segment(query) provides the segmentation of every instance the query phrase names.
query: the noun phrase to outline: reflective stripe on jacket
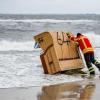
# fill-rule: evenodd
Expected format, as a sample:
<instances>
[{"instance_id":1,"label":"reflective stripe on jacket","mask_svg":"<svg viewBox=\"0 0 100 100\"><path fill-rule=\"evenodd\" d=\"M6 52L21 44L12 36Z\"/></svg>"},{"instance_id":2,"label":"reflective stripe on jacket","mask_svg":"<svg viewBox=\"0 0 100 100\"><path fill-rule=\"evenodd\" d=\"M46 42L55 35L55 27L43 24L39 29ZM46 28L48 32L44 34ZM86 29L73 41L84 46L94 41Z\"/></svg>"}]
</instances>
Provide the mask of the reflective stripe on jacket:
<instances>
[{"instance_id":1,"label":"reflective stripe on jacket","mask_svg":"<svg viewBox=\"0 0 100 100\"><path fill-rule=\"evenodd\" d=\"M74 41L79 43L80 48L84 54L87 53L94 52L94 50L89 40L86 36L82 35L81 35L77 37L75 37L71 36L70 39Z\"/></svg>"}]
</instances>

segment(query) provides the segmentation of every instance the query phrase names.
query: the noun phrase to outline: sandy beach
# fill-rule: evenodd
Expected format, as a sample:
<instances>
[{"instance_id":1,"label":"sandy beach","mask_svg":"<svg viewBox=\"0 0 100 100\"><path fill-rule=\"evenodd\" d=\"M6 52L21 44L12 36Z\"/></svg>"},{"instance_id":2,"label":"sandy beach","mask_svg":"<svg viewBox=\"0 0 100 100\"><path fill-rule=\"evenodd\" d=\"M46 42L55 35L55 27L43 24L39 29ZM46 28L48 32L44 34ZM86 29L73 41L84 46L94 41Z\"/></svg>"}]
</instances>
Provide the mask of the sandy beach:
<instances>
[{"instance_id":1,"label":"sandy beach","mask_svg":"<svg viewBox=\"0 0 100 100\"><path fill-rule=\"evenodd\" d=\"M54 85L45 86L41 87L35 87L19 88L12 88L4 89L0 89L0 100L99 100L100 82L100 80L98 79L85 79L84 81L80 81L76 82L66 83Z\"/></svg>"}]
</instances>

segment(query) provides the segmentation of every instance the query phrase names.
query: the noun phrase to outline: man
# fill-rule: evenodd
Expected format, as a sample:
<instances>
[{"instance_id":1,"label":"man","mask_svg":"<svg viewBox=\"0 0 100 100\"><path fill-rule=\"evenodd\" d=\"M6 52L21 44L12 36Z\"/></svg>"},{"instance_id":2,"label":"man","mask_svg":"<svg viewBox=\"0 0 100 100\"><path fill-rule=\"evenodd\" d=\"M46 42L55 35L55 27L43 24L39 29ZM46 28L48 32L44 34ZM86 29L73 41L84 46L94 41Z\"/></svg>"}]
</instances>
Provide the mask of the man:
<instances>
[{"instance_id":1,"label":"man","mask_svg":"<svg viewBox=\"0 0 100 100\"><path fill-rule=\"evenodd\" d=\"M94 50L88 38L80 33L77 33L77 37L72 36L74 35L68 34L67 34L70 39L78 43L79 46L83 53L86 63L87 66L89 71L90 75L95 75L95 71L94 68L93 68L91 63L93 63L99 70L100 72L100 63L95 59L94 54Z\"/></svg>"}]
</instances>

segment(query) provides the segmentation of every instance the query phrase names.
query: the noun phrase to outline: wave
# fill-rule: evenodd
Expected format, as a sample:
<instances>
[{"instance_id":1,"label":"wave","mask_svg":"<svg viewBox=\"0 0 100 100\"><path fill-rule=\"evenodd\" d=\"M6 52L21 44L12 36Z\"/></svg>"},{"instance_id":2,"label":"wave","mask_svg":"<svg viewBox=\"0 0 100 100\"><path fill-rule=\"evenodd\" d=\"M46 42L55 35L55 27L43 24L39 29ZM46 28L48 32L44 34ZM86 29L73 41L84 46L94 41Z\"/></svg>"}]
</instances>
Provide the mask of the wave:
<instances>
[{"instance_id":1,"label":"wave","mask_svg":"<svg viewBox=\"0 0 100 100\"><path fill-rule=\"evenodd\" d=\"M58 23L71 22L94 22L94 20L84 20L86 19L82 20L64 20L50 19L29 19L21 20L7 19L6 20L0 19L0 22L31 22L29 23L38 22L43 23L47 22L52 23Z\"/></svg>"},{"instance_id":2,"label":"wave","mask_svg":"<svg viewBox=\"0 0 100 100\"><path fill-rule=\"evenodd\" d=\"M84 34L90 39L90 40L93 45L94 48L100 48L100 35L96 34L93 32L88 32Z\"/></svg>"},{"instance_id":3,"label":"wave","mask_svg":"<svg viewBox=\"0 0 100 100\"><path fill-rule=\"evenodd\" d=\"M1 41L0 42L0 51L34 51L39 49L34 49L34 41L21 42L13 41L9 41L3 40Z\"/></svg>"},{"instance_id":4,"label":"wave","mask_svg":"<svg viewBox=\"0 0 100 100\"><path fill-rule=\"evenodd\" d=\"M4 40L0 41L0 51L37 51L40 49L34 49L34 46L35 42L33 41L20 42L16 41L9 41ZM100 35L96 35L95 33L91 32L87 33L84 34L87 35L92 43L93 45L93 47L98 48L100 48Z\"/></svg>"},{"instance_id":5,"label":"wave","mask_svg":"<svg viewBox=\"0 0 100 100\"><path fill-rule=\"evenodd\" d=\"M74 27L73 26L74 23L76 27L78 23L79 24L83 24L82 25L84 24L87 29L87 25L89 25L89 27L91 23L91 25L95 25L90 27L92 27L96 26L97 25L98 27L97 22L96 20L65 20L51 19L29 19L19 20L11 19L7 19L3 20L5 19L0 19L0 29L3 30L21 30L19 31L24 30L32 31L35 30L35 31L38 30L46 29L47 27L52 29L52 27L57 27L57 26L49 25L52 24L57 24L55 25L60 24L68 24L68 25L63 25L63 26L64 27L69 27L69 26L70 23L70 27ZM62 25L58 27L61 27Z\"/></svg>"}]
</instances>

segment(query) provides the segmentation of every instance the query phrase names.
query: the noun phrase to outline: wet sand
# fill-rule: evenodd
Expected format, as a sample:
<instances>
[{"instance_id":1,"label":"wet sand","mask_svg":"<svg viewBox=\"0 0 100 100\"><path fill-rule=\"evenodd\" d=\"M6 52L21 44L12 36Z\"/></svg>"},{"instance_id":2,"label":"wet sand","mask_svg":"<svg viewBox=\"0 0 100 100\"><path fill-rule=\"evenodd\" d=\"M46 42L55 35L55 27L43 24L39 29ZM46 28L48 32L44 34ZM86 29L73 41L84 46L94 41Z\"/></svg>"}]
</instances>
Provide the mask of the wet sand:
<instances>
[{"instance_id":1,"label":"wet sand","mask_svg":"<svg viewBox=\"0 0 100 100\"><path fill-rule=\"evenodd\" d=\"M0 100L99 100L100 94L100 79L93 79L95 80L89 79L91 80L85 80L77 82L66 83L54 85L40 87L36 87L20 88L14 88L4 89L0 89Z\"/></svg>"}]
</instances>

